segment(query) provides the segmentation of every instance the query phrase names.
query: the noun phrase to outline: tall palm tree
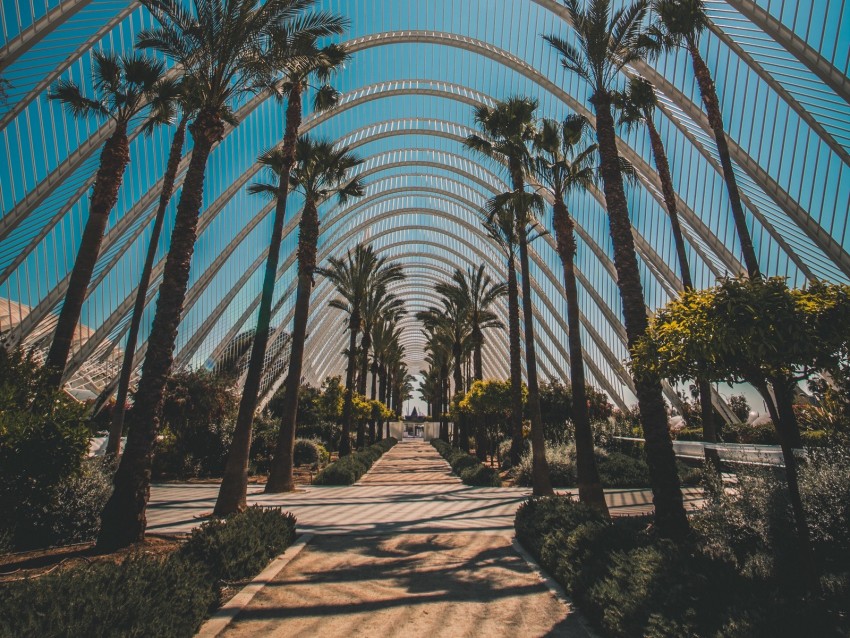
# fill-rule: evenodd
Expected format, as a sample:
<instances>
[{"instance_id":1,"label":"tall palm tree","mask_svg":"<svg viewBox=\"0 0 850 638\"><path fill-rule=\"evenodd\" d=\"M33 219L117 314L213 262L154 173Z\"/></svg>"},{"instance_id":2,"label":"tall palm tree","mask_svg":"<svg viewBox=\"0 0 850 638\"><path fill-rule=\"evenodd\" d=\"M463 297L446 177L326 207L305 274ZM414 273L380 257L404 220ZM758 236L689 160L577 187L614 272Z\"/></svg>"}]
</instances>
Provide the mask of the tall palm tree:
<instances>
[{"instance_id":1,"label":"tall palm tree","mask_svg":"<svg viewBox=\"0 0 850 638\"><path fill-rule=\"evenodd\" d=\"M485 208L485 213L482 219L482 223L489 236L502 251L506 259L507 275L508 320L511 391L511 429L512 443L509 455L512 466L517 465L520 461L523 449L523 406L520 327L519 318L519 296L516 272L516 258L517 234L512 212L505 206L495 206L496 202L491 200Z\"/></svg>"},{"instance_id":2,"label":"tall palm tree","mask_svg":"<svg viewBox=\"0 0 850 638\"><path fill-rule=\"evenodd\" d=\"M438 283L435 289L438 294L450 299L456 299L458 304L466 309L473 353L473 379L483 380L483 365L482 350L484 342L484 329L503 329L504 326L491 309L499 299L507 295L507 284L494 282L485 271L484 263L476 269L470 269L466 274L457 268L453 274L451 283Z\"/></svg>"},{"instance_id":3,"label":"tall palm tree","mask_svg":"<svg viewBox=\"0 0 850 638\"><path fill-rule=\"evenodd\" d=\"M378 257L371 245L359 244L349 251L345 259L329 258L329 267L318 268L316 272L329 279L335 286L339 297L330 301L329 306L341 310L348 315L347 324L349 335L349 345L347 351L346 389L343 410L343 425L339 450L342 457L351 453L350 435L353 417L353 398L355 377L357 369L357 338L361 329L363 305L372 287L385 288L389 283L404 279L404 274L401 266L386 264L386 257Z\"/></svg>"},{"instance_id":4,"label":"tall palm tree","mask_svg":"<svg viewBox=\"0 0 850 638\"><path fill-rule=\"evenodd\" d=\"M574 221L565 202L565 197L575 191L584 192L596 183L596 174L594 165L596 145L581 146L588 124L585 118L576 115L566 118L562 123L552 120L543 120L534 144L537 153L534 164L537 177L553 196L553 224L558 252L563 266L565 293L567 304L568 342L570 357L570 374L572 386L572 419L575 429L577 474L580 500L608 515L608 510L594 456L593 438L587 402L575 264L576 246L574 231Z\"/></svg>"},{"instance_id":5,"label":"tall palm tree","mask_svg":"<svg viewBox=\"0 0 850 638\"><path fill-rule=\"evenodd\" d=\"M526 355L526 372L528 388L528 398L527 405L531 422L532 454L537 470L533 472L533 490L536 495L552 494L545 453L542 418L540 407L531 293L527 227L530 221L529 207L522 205L525 201L525 169L530 163L529 145L536 135L534 115L537 105L536 100L519 96L514 96L492 107L482 106L475 108L474 120L485 136L468 136L466 143L468 147L486 156L496 158L507 166L514 195L512 208L514 216L522 279L524 332Z\"/></svg>"},{"instance_id":6,"label":"tall palm tree","mask_svg":"<svg viewBox=\"0 0 850 638\"><path fill-rule=\"evenodd\" d=\"M213 147L223 137L226 123L235 124L232 106L239 98L271 83L273 71L267 61L267 34L273 25L297 18L310 3L306 0L194 0L189 4L178 0L143 0L160 26L138 33L137 47L156 49L173 60L190 80L198 97L197 114L188 127L193 141L193 151L181 192L141 377L135 398L127 444L114 478L114 490L101 515L102 524L97 543L100 549L115 549L143 540L146 524L145 511L149 494L150 470L153 444L159 428L159 414L165 383L173 362L173 352L189 278L189 270L195 242L207 162Z\"/></svg>"},{"instance_id":7,"label":"tall palm tree","mask_svg":"<svg viewBox=\"0 0 850 638\"><path fill-rule=\"evenodd\" d=\"M401 328L394 320L378 322L373 330L373 355L374 359L373 376L377 375L378 387L377 399L387 406L387 372L388 362L395 357L401 359L399 352L402 348L400 344ZM384 438L382 433L379 438Z\"/></svg>"},{"instance_id":8,"label":"tall palm tree","mask_svg":"<svg viewBox=\"0 0 850 638\"><path fill-rule=\"evenodd\" d=\"M690 55L695 76L714 137L730 201L731 209L748 274L752 278L760 276L760 269L746 220L726 138L720 105L710 70L699 52L699 38L709 24L703 0L653 0L652 8L658 20L647 29L644 43L648 45L648 52L657 55L660 51L684 47Z\"/></svg>"},{"instance_id":9,"label":"tall palm tree","mask_svg":"<svg viewBox=\"0 0 850 638\"><path fill-rule=\"evenodd\" d=\"M292 21L275 24L271 31L271 63L275 69L282 69L283 75L277 83L278 95L287 99L283 142L280 147L266 154L264 163L272 168L278 182L277 186L254 185L253 192L270 194L276 201L275 215L258 316L258 323L232 441L215 510L216 515L222 516L246 508L247 474L254 414L256 409L270 329L271 311L285 214L292 168L296 161L299 128L302 120L302 92L313 75L323 83L315 93L314 110L324 110L336 104L338 94L327 83L333 73L349 57L344 48L334 44L321 48L317 43L319 38L343 33L346 25L344 18L326 13L313 13Z\"/></svg>"},{"instance_id":10,"label":"tall palm tree","mask_svg":"<svg viewBox=\"0 0 850 638\"><path fill-rule=\"evenodd\" d=\"M445 329L445 327L435 324L430 325L426 324L423 333L426 339L425 350L427 354L425 360L429 365L431 371L436 378L436 401L435 406L440 423L439 438L449 443L449 436L447 414L449 410L449 369L452 359L452 337Z\"/></svg>"},{"instance_id":11,"label":"tall palm tree","mask_svg":"<svg viewBox=\"0 0 850 638\"><path fill-rule=\"evenodd\" d=\"M647 12L647 0L636 0L613 12L609 0L566 0L566 7L577 35L577 46L555 35L544 36L546 40L560 54L563 66L589 83L591 92L590 101L596 113L596 130L601 174L614 253L614 261L621 298L628 341L630 348L646 331L648 322L623 181L622 171L617 149L613 115L611 110L614 90L619 73L625 66L639 59L643 51L640 45L642 25ZM689 525L685 512L659 377L642 375L635 379L636 391L644 428L647 454L654 500L656 524L661 534L679 539L688 533Z\"/></svg>"},{"instance_id":12,"label":"tall palm tree","mask_svg":"<svg viewBox=\"0 0 850 638\"><path fill-rule=\"evenodd\" d=\"M682 283L685 290L694 288L682 230L678 214L676 197L664 144L654 122L654 114L657 103L657 96L651 84L643 78L633 77L630 81L627 90L615 96L615 103L620 111L619 123L630 129L640 125L645 125L650 139L650 145L662 188L662 193L671 223L672 232L679 262ZM698 379L697 384L699 391L703 437L706 442L716 442L717 438L712 404L710 383L704 379ZM714 467L719 469L719 459L715 451L706 448L706 457Z\"/></svg>"},{"instance_id":13,"label":"tall palm tree","mask_svg":"<svg viewBox=\"0 0 850 638\"><path fill-rule=\"evenodd\" d=\"M115 127L103 147L90 201L88 217L52 341L45 363L49 385L59 388L62 377L93 271L98 258L110 211L115 206L126 169L130 162L128 128L134 120L150 106L144 128L148 132L156 125L170 121L174 111L172 101L176 95L176 82L166 77L164 63L137 54L121 55L92 51L93 69L92 97L87 97L82 88L71 80L60 80L48 94L49 99L61 102L73 117L82 119L97 116L111 120Z\"/></svg>"},{"instance_id":14,"label":"tall palm tree","mask_svg":"<svg viewBox=\"0 0 850 638\"><path fill-rule=\"evenodd\" d=\"M357 391L362 395L366 395L370 353L373 346L373 329L380 319L384 318L395 321L405 314L403 300L388 292L384 287L378 286L371 288L363 303L362 320L362 335L360 347L360 367ZM356 445L358 449L362 449L365 445L366 434L364 421L358 422ZM373 396L377 391L373 382Z\"/></svg>"},{"instance_id":15,"label":"tall palm tree","mask_svg":"<svg viewBox=\"0 0 850 638\"><path fill-rule=\"evenodd\" d=\"M162 180L162 187L144 264L137 291L123 356L122 367L119 375L115 406L112 413L106 455L116 457L120 450L120 439L122 435L131 375L132 375L134 357L152 273L167 208L174 191L174 184L182 155L188 121L197 110L197 95L193 92L190 79L185 79L176 86L177 91L174 102L180 109L180 118L173 136L165 171Z\"/></svg>"},{"instance_id":16,"label":"tall palm tree","mask_svg":"<svg viewBox=\"0 0 850 638\"><path fill-rule=\"evenodd\" d=\"M456 400L464 391L464 386L462 368L465 354L471 344L470 337L470 326L468 320L468 309L463 298L454 295L442 297L442 308L432 306L423 311L417 312L416 317L434 336L446 339L450 345L451 353L452 377L454 388L454 396ZM465 421L462 416L455 426L453 442L465 450L468 448L468 434ZM480 455L484 450L479 450Z\"/></svg>"},{"instance_id":17,"label":"tall palm tree","mask_svg":"<svg viewBox=\"0 0 850 638\"><path fill-rule=\"evenodd\" d=\"M265 491L271 493L294 490L293 458L299 391L303 362L310 302L313 287L319 229L318 204L335 195L343 205L351 198L363 196L364 186L360 178L349 178L349 173L363 162L346 147L336 149L328 140L315 140L305 135L298 142L296 148L296 165L290 173L290 188L303 191L305 203L299 225L298 262L298 277L292 334L293 342L285 386L280 429L274 459Z\"/></svg>"}]
</instances>

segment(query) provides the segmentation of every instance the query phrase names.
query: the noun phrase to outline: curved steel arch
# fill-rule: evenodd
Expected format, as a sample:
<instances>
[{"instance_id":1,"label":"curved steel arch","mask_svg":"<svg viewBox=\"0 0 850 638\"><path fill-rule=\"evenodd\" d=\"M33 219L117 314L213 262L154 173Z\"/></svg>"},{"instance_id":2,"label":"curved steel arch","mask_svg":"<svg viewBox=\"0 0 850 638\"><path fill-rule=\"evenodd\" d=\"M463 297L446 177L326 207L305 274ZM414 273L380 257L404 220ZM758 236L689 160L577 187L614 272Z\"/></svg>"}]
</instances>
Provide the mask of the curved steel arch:
<instances>
[{"instance_id":1,"label":"curved steel arch","mask_svg":"<svg viewBox=\"0 0 850 638\"><path fill-rule=\"evenodd\" d=\"M577 113L584 115L595 129L595 117L589 109L526 62L510 53L477 39L455 34L427 31L407 31L398 33L391 32L366 36L352 40L350 44L353 51L359 50L361 43L372 43L382 38L382 44L401 43L447 43L458 48L481 54L514 70L555 96ZM731 156L750 176L753 180L810 238L841 269L850 277L850 255L785 192L736 142L727 136ZM705 114L662 76L646 65L641 65L649 80L664 87L664 93L672 97L678 106L710 137L712 133ZM742 199L767 232L785 249L789 256L807 276L812 279L811 272L792 248L752 202L749 198L742 194ZM662 100L658 105L671 122L692 140L694 145L717 172L722 175L720 168L703 145L685 131L685 127L677 118L670 116ZM628 157L627 144L618 138L618 148L623 155Z\"/></svg>"},{"instance_id":2,"label":"curved steel arch","mask_svg":"<svg viewBox=\"0 0 850 638\"><path fill-rule=\"evenodd\" d=\"M558 281L535 251L531 249L530 254L535 264L544 274L553 286L556 295L564 296ZM600 351L614 374L624 381L628 379L625 385L631 388L631 379L622 364L615 359L611 360L606 358L606 349ZM409 209L415 212L422 212L444 218L454 222L475 234L475 228L467 222L451 216L447 213L440 211L433 211L417 209ZM551 304L548 294L543 294L537 282L532 278L531 284L538 297L546 306L553 317L559 316ZM344 232L346 233L340 238L336 239L331 249L341 245L347 240L362 230L362 226L356 226ZM385 212L371 218L370 222L374 222L404 213L406 209ZM546 323L542 321L537 310L535 310L538 319L552 340L556 347L560 349L560 342L551 333ZM423 229L426 227L413 227L407 226L403 228L392 229L373 235L374 238L394 232L402 232L406 229L417 228ZM285 320L279 324L279 328L289 323ZM565 361L569 360L568 355L562 350ZM322 251L324 255L330 254L330 250L326 249ZM459 241L466 242L462 238L454 237ZM588 353L587 359L592 360L592 355ZM566 333L566 329L562 324L561 329ZM605 378L600 373L600 377Z\"/></svg>"},{"instance_id":3,"label":"curved steel arch","mask_svg":"<svg viewBox=\"0 0 850 638\"><path fill-rule=\"evenodd\" d=\"M355 97L347 100L344 97L340 106L307 119L302 128L302 132L309 130L336 115L363 102L393 95L410 94L420 94L422 90L415 88L389 89L387 93L382 92L382 85L375 85L349 93ZM7 343L14 346L23 335L31 331L63 297L70 275L51 290L51 295L37 306L16 328ZM742 272L742 267L735 257L719 242L714 234L704 226L698 216L692 212L685 202L679 200L682 207L682 215L687 224L695 228L701 239L706 242L724 263L734 272ZM663 209L658 176L626 143L620 143L625 157L634 164L645 183L656 187L646 189ZM658 280L665 286L664 278L673 286L665 285L668 294L675 294L678 287L674 283L677 277L662 260L655 255L651 244L636 234L636 243L650 259L655 270L664 273L665 277ZM476 104L481 103L475 98L457 96L475 92L478 97L485 95L461 85L453 85L457 92L444 92L440 90L431 90L425 93ZM255 163L247 171L230 185L214 203L213 207L229 193L233 196L260 169L259 164ZM239 110L237 116L245 117L253 111L264 98L257 96ZM585 108L573 100L566 92L555 89L556 94L560 92L562 101L583 110L589 118L593 117ZM697 251L704 263L711 268L712 260L702 253L697 242L690 241L691 246ZM605 206L604 198L596 189L593 193L600 205ZM584 235L581 228L576 228L579 235L588 243L588 236ZM153 198L155 194L151 188L143 199ZM90 290L94 290L103 277L90 285ZM201 223L210 221L208 214L203 214ZM128 225L135 221L126 214L122 219L127 218ZM118 230L116 225L116 238L120 237L122 230ZM0 221L0 235L2 235L2 223L7 217ZM221 204L222 208L228 202L226 197ZM110 267L117 263L117 258L112 261ZM606 264L612 272L613 264ZM599 258L602 253L594 251ZM227 134L233 127L228 127ZM202 231L199 227L199 237ZM105 276L107 269L103 270Z\"/></svg>"},{"instance_id":4,"label":"curved steel arch","mask_svg":"<svg viewBox=\"0 0 850 638\"><path fill-rule=\"evenodd\" d=\"M850 103L850 79L845 74L835 67L819 53L771 14L751 0L726 0L726 2L787 50L846 102Z\"/></svg>"}]
</instances>

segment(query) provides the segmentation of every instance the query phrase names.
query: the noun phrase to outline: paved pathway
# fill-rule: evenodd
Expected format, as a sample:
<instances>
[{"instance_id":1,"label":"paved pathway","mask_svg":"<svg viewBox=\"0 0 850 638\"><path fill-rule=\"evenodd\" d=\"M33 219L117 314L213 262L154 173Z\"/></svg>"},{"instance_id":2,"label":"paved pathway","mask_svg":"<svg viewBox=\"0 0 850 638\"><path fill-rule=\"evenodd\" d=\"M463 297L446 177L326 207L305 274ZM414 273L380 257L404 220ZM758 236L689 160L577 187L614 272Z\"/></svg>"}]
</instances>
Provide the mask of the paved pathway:
<instances>
[{"instance_id":1,"label":"paved pathway","mask_svg":"<svg viewBox=\"0 0 850 638\"><path fill-rule=\"evenodd\" d=\"M272 578L221 635L232 637L289 636L399 636L410 637L504 635L585 637L589 635L564 599L556 596L512 547L513 519L517 506L530 495L527 488L474 488L463 485L429 443L404 441L385 454L354 487L309 487L295 493L265 496L260 486L250 486L249 502L282 507L296 515L299 531L316 534L303 551ZM154 485L148 513L149 532L186 532L212 511L218 485ZM649 508L648 492L640 490L617 490L607 495L614 513L638 513Z\"/></svg>"},{"instance_id":2,"label":"paved pathway","mask_svg":"<svg viewBox=\"0 0 850 638\"><path fill-rule=\"evenodd\" d=\"M293 493L270 495L262 494L262 486L249 485L249 503L280 506L296 514L299 531L318 533L374 532L378 533L419 531L426 532L476 531L512 534L515 510L530 494L529 488L475 488L463 485L451 472L449 467L430 445L415 441L403 441L382 457L354 487L332 487L310 486ZM152 533L188 532L212 511L219 488L218 484L165 484L153 486L148 511L148 531ZM632 515L651 511L651 493L647 490L607 490L606 497L613 515ZM700 501L700 490L689 488L684 490L687 506L696 507Z\"/></svg>"}]
</instances>

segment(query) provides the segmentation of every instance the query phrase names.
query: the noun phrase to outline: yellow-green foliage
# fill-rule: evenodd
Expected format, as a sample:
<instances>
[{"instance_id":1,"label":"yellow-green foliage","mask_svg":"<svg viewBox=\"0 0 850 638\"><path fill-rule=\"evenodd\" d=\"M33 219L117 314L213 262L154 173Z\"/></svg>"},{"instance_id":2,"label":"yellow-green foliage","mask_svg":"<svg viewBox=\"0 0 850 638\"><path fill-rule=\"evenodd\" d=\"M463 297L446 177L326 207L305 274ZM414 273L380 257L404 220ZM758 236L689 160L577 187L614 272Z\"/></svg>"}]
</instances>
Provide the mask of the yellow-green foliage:
<instances>
[{"instance_id":1,"label":"yellow-green foliage","mask_svg":"<svg viewBox=\"0 0 850 638\"><path fill-rule=\"evenodd\" d=\"M486 380L475 380L470 389L457 404L457 409L460 413L478 415L506 416L511 411L511 385L510 380L503 381L490 379ZM527 387L523 383L522 390L523 404L527 397Z\"/></svg>"},{"instance_id":2,"label":"yellow-green foliage","mask_svg":"<svg viewBox=\"0 0 850 638\"><path fill-rule=\"evenodd\" d=\"M804 289L790 289L783 278L727 278L711 289L687 291L657 312L645 336L632 348L632 365L637 375L650 372L677 381L700 377L718 381L758 381L778 375L801 378L818 369L834 369L847 366L850 343L850 286L814 282Z\"/></svg>"}]
</instances>

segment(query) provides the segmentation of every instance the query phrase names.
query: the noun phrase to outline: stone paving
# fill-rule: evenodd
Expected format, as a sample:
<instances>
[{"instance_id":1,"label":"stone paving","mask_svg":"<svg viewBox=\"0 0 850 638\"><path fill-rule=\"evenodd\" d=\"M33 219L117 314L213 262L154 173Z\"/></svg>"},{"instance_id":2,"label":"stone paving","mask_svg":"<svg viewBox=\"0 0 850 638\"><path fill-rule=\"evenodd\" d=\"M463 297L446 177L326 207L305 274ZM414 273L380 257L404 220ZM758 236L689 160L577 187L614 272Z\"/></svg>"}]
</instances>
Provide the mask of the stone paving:
<instances>
[{"instance_id":1,"label":"stone paving","mask_svg":"<svg viewBox=\"0 0 850 638\"><path fill-rule=\"evenodd\" d=\"M475 531L512 534L515 509L531 494L529 488L475 488L463 485L451 472L449 467L430 445L417 441L404 441L385 454L354 487L305 487L294 493L267 495L262 493L262 486L249 485L248 503L283 507L297 516L299 531L318 533L375 533ZM148 512L148 533L188 532L212 511L219 488L217 484L165 484L152 486ZM607 490L606 496L612 515L634 515L651 511L651 494L647 489ZM687 506L694 509L701 503L700 490L687 487L684 491Z\"/></svg>"},{"instance_id":2,"label":"stone paving","mask_svg":"<svg viewBox=\"0 0 850 638\"><path fill-rule=\"evenodd\" d=\"M513 544L513 520L516 508L531 492L524 488L475 488L463 485L429 443L405 440L386 453L356 485L348 487L308 487L290 494L263 495L261 486L250 486L249 503L280 506L296 515L299 532L315 534L303 550L261 589L220 635L236 638L268 636L396 636L411 637L508 635L586 637L590 635L565 598L554 594L541 577L517 552ZM157 534L189 531L211 512L219 486L210 484L171 484L153 486L148 513L148 531ZM639 514L652 508L647 490L614 490L606 495L614 514ZM693 490L685 494L690 507L697 506L700 494Z\"/></svg>"}]
</instances>

